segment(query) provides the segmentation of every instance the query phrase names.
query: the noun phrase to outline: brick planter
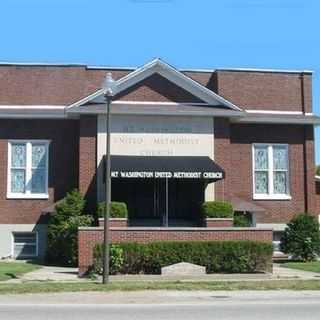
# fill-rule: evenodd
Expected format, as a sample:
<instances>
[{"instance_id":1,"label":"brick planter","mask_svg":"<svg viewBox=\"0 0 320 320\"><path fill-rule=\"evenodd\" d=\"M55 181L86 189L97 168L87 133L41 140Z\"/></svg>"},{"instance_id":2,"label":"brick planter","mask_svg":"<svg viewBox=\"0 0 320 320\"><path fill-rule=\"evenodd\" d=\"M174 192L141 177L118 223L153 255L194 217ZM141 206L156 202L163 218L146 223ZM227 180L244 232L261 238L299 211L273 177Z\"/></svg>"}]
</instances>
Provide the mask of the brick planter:
<instances>
[{"instance_id":1,"label":"brick planter","mask_svg":"<svg viewBox=\"0 0 320 320\"><path fill-rule=\"evenodd\" d=\"M233 227L233 218L206 218L204 222L205 226L205 227L212 228L216 228L223 227L221 228L229 227Z\"/></svg>"},{"instance_id":2,"label":"brick planter","mask_svg":"<svg viewBox=\"0 0 320 320\"><path fill-rule=\"evenodd\" d=\"M110 223L110 228L126 228L128 225L128 219L126 218L111 218L109 219ZM100 227L104 225L104 218L99 218L99 225Z\"/></svg>"},{"instance_id":3,"label":"brick planter","mask_svg":"<svg viewBox=\"0 0 320 320\"><path fill-rule=\"evenodd\" d=\"M156 241L208 241L249 240L266 242L272 244L273 233L272 229L242 228L175 228L153 227L129 227L127 228L110 228L110 239L112 243L129 242L149 243ZM102 243L103 239L103 227L80 227L78 234L79 258L79 276L83 276L88 270L88 268L92 265L93 249L97 243Z\"/></svg>"}]
</instances>

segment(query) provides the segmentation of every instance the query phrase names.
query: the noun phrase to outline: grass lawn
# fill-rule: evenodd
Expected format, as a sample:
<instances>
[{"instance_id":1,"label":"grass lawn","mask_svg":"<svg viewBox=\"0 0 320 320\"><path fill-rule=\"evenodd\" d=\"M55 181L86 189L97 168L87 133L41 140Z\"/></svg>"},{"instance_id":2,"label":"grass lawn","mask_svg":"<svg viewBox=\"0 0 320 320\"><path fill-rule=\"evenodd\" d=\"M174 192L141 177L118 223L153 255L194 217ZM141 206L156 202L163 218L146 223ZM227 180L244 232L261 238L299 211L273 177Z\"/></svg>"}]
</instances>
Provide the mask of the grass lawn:
<instances>
[{"instance_id":1,"label":"grass lawn","mask_svg":"<svg viewBox=\"0 0 320 320\"><path fill-rule=\"evenodd\" d=\"M169 282L114 282L108 285L103 285L96 282L59 283L55 282L27 282L19 284L14 284L4 283L0 284L0 294L13 294L36 293L70 292L81 292L85 291L89 292L126 291L151 290L205 290L209 291L228 290L279 290L283 289L292 290L320 290L320 280L267 280L263 281L244 281L238 282L234 281L224 282L183 282L179 281Z\"/></svg>"},{"instance_id":2,"label":"grass lawn","mask_svg":"<svg viewBox=\"0 0 320 320\"><path fill-rule=\"evenodd\" d=\"M290 262L282 264L283 268L284 267L301 270L306 271L308 271L320 273L320 261L316 261L312 262Z\"/></svg>"},{"instance_id":3,"label":"grass lawn","mask_svg":"<svg viewBox=\"0 0 320 320\"><path fill-rule=\"evenodd\" d=\"M17 278L22 274L36 270L40 268L40 266L33 264L21 262L0 262L0 281L3 281L15 278Z\"/></svg>"}]
</instances>

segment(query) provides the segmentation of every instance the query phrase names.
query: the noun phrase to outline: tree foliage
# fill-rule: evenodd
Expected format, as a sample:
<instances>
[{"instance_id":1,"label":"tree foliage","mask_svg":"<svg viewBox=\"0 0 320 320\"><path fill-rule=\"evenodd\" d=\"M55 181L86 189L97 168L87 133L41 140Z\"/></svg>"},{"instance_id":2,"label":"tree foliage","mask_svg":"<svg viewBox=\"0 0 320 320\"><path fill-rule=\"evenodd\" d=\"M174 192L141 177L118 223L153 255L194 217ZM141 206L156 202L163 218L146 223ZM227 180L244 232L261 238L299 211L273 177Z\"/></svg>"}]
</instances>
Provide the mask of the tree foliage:
<instances>
[{"instance_id":1,"label":"tree foliage","mask_svg":"<svg viewBox=\"0 0 320 320\"><path fill-rule=\"evenodd\" d=\"M85 202L84 198L76 189L66 194L65 198L56 205L54 215L51 216L48 226L48 235L47 258L48 262L51 263L67 266L76 266L78 258L78 246L77 242L78 238L78 227L91 225L93 220L92 216L84 214Z\"/></svg>"},{"instance_id":2,"label":"tree foliage","mask_svg":"<svg viewBox=\"0 0 320 320\"><path fill-rule=\"evenodd\" d=\"M296 258L300 259L304 261L311 261L315 259L320 253L320 237L319 224L315 217L305 213L298 215L292 219L285 230L284 234L282 238L280 247L283 252L291 255Z\"/></svg>"}]
</instances>

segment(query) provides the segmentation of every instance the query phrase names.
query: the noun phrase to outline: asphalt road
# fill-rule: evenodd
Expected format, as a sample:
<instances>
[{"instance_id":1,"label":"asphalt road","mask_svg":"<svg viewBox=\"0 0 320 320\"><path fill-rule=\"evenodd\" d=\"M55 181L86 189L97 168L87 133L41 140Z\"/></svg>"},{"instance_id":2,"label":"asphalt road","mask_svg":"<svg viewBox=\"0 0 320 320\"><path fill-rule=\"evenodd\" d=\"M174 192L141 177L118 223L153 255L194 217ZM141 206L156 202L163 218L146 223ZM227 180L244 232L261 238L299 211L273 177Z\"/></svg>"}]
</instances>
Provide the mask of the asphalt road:
<instances>
[{"instance_id":1,"label":"asphalt road","mask_svg":"<svg viewBox=\"0 0 320 320\"><path fill-rule=\"evenodd\" d=\"M225 320L238 319L247 319L245 320L256 319L262 320L267 319L287 320L304 319L311 320L320 318L320 306L315 304L310 304L306 303L291 305L274 303L265 305L261 304L249 305L167 305L72 305L10 306L1 306L0 311L0 319L13 320L27 319L42 320L57 319L67 320L74 319L81 320L94 319L133 320L137 319L142 320L156 320L160 319L173 320L190 320L201 319L206 320L221 319Z\"/></svg>"},{"instance_id":2,"label":"asphalt road","mask_svg":"<svg viewBox=\"0 0 320 320\"><path fill-rule=\"evenodd\" d=\"M43 303L47 300L53 302L62 298L62 296L55 295L48 299L39 296L25 297L25 303L21 303L13 297L0 298L0 319L11 320L41 320L68 320L73 319L82 320L87 319L138 320L157 320L161 319L170 320L198 320L215 319L224 320L235 319L240 320L244 319L249 320L254 319L262 320L266 319L289 320L302 319L307 320L320 319L320 293L278 293L230 293L181 293L174 295L170 292L167 298L171 303L166 303L165 297L160 298L160 304L148 303L157 298L157 294L151 298L152 292L146 300L147 304L136 303L134 294L127 296L119 294L119 301L123 301L122 297L126 297L128 304L113 304L115 297L109 301L105 299L106 295L94 295L98 300L98 304L93 304L88 300L84 299L82 303L73 298L73 303L65 303L71 300L63 300L59 303ZM38 305L29 300L40 297ZM80 297L85 297L88 293Z\"/></svg>"}]
</instances>

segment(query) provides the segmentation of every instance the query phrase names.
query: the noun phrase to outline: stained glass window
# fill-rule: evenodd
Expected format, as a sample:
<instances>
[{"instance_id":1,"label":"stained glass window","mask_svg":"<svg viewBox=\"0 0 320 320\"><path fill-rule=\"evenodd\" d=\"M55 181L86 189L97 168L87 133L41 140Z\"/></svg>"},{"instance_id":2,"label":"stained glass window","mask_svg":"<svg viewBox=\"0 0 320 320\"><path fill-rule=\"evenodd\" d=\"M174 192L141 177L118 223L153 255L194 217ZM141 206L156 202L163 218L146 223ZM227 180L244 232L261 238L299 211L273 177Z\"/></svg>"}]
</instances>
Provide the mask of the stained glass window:
<instances>
[{"instance_id":1,"label":"stained glass window","mask_svg":"<svg viewBox=\"0 0 320 320\"><path fill-rule=\"evenodd\" d=\"M11 142L9 146L11 151L10 174L9 178L10 184L10 194L47 194L48 157L48 143L44 142Z\"/></svg>"},{"instance_id":2,"label":"stained glass window","mask_svg":"<svg viewBox=\"0 0 320 320\"><path fill-rule=\"evenodd\" d=\"M286 191L287 188L286 187L287 183L286 172L274 172L274 193L277 194L284 194L288 193Z\"/></svg>"},{"instance_id":3,"label":"stained glass window","mask_svg":"<svg viewBox=\"0 0 320 320\"><path fill-rule=\"evenodd\" d=\"M255 192L260 194L264 194L268 193L268 172L261 172L257 171L255 174Z\"/></svg>"},{"instance_id":4,"label":"stained glass window","mask_svg":"<svg viewBox=\"0 0 320 320\"><path fill-rule=\"evenodd\" d=\"M258 144L254 146L254 190L255 194L266 195L287 195L289 191L288 182L288 175L289 177L288 168L288 149L287 145L270 145Z\"/></svg>"},{"instance_id":5,"label":"stained glass window","mask_svg":"<svg viewBox=\"0 0 320 320\"><path fill-rule=\"evenodd\" d=\"M11 145L11 191L14 193L23 193L25 192L26 172L26 144L16 143Z\"/></svg>"},{"instance_id":6,"label":"stained glass window","mask_svg":"<svg viewBox=\"0 0 320 320\"><path fill-rule=\"evenodd\" d=\"M11 164L12 168L25 168L26 164L26 146L27 145L18 143L16 144L12 144L11 149Z\"/></svg>"},{"instance_id":7,"label":"stained glass window","mask_svg":"<svg viewBox=\"0 0 320 320\"><path fill-rule=\"evenodd\" d=\"M268 147L266 146L256 146L254 150L254 154L255 176L255 193L260 194L266 194L268 191Z\"/></svg>"},{"instance_id":8,"label":"stained glass window","mask_svg":"<svg viewBox=\"0 0 320 320\"><path fill-rule=\"evenodd\" d=\"M276 170L280 169L285 170L287 170L287 148L284 146L273 146L273 159L274 169Z\"/></svg>"},{"instance_id":9,"label":"stained glass window","mask_svg":"<svg viewBox=\"0 0 320 320\"><path fill-rule=\"evenodd\" d=\"M268 168L268 151L267 147L260 147L260 146L255 148L255 169L258 170L267 170Z\"/></svg>"},{"instance_id":10,"label":"stained glass window","mask_svg":"<svg viewBox=\"0 0 320 320\"><path fill-rule=\"evenodd\" d=\"M11 192L16 193L24 193L25 191L25 170L23 169L11 169Z\"/></svg>"},{"instance_id":11,"label":"stained glass window","mask_svg":"<svg viewBox=\"0 0 320 320\"><path fill-rule=\"evenodd\" d=\"M288 157L287 150L286 146L273 146L273 171L274 169L273 179L274 193L277 194L286 194L287 192L288 168Z\"/></svg>"}]
</instances>

